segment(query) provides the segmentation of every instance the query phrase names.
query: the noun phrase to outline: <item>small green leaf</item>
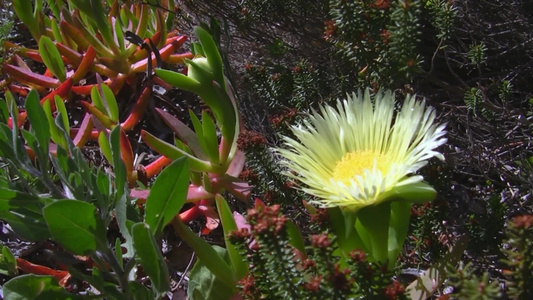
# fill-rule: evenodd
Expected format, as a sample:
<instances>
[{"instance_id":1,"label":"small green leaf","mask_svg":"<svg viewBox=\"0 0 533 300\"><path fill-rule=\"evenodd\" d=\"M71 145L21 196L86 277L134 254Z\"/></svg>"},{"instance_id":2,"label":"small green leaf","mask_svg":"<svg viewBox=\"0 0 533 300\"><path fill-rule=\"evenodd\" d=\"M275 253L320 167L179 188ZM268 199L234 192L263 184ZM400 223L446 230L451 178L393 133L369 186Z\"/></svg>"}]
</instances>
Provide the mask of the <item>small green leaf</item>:
<instances>
[{"instance_id":1,"label":"small green leaf","mask_svg":"<svg viewBox=\"0 0 533 300\"><path fill-rule=\"evenodd\" d=\"M56 95L54 98L55 103L58 114L58 117L60 114L61 118L62 126L66 133L70 133L70 127L67 110L62 98L60 96Z\"/></svg>"},{"instance_id":2,"label":"small green leaf","mask_svg":"<svg viewBox=\"0 0 533 300\"><path fill-rule=\"evenodd\" d=\"M0 259L0 272L4 275L13 276L17 275L17 264L16 259L10 249L6 246L0 245L1 252Z\"/></svg>"},{"instance_id":3,"label":"small green leaf","mask_svg":"<svg viewBox=\"0 0 533 300\"><path fill-rule=\"evenodd\" d=\"M53 34L54 40L55 40L59 43L63 43L63 37L62 37L60 29L55 19L50 19L52 32ZM58 19L60 19L59 17Z\"/></svg>"},{"instance_id":4,"label":"small green leaf","mask_svg":"<svg viewBox=\"0 0 533 300\"><path fill-rule=\"evenodd\" d=\"M302 255L306 256L305 245L305 243L301 233L299 229L292 221L288 220L286 224L287 231L289 238L290 243L292 246L300 251Z\"/></svg>"},{"instance_id":5,"label":"small green leaf","mask_svg":"<svg viewBox=\"0 0 533 300\"><path fill-rule=\"evenodd\" d=\"M149 276L153 286L158 292L162 294L170 289L169 276L168 269L157 243L147 224L143 223L138 223L132 226L133 244L145 272Z\"/></svg>"},{"instance_id":6,"label":"small green leaf","mask_svg":"<svg viewBox=\"0 0 533 300\"><path fill-rule=\"evenodd\" d=\"M107 112L104 105L100 94L97 86L93 86L91 90L91 98L93 106L97 108L98 110L107 115Z\"/></svg>"},{"instance_id":7,"label":"small green leaf","mask_svg":"<svg viewBox=\"0 0 533 300\"><path fill-rule=\"evenodd\" d=\"M223 66L222 59L215 42L209 33L204 29L198 26L193 29L199 38L205 55L207 59L213 73L215 79L225 90L225 85L223 73Z\"/></svg>"},{"instance_id":8,"label":"small green leaf","mask_svg":"<svg viewBox=\"0 0 533 300\"><path fill-rule=\"evenodd\" d=\"M154 183L146 202L145 215L145 222L149 225L154 236L158 236L162 233L163 229L179 212L185 202L188 190L189 182L189 171L188 162L185 158L181 158L174 161L162 171Z\"/></svg>"},{"instance_id":9,"label":"small green leaf","mask_svg":"<svg viewBox=\"0 0 533 300\"><path fill-rule=\"evenodd\" d=\"M52 276L42 276L31 274L25 274L14 278L5 283L2 288L3 290L3 295L5 300L13 300L36 299L42 300L51 299L84 299L84 297L75 295L70 293L65 290L58 284L57 279Z\"/></svg>"},{"instance_id":10,"label":"small green leaf","mask_svg":"<svg viewBox=\"0 0 533 300\"><path fill-rule=\"evenodd\" d=\"M100 150L104 156L110 163L114 160L112 158L111 147L108 138L104 131L99 132L98 141L100 148Z\"/></svg>"},{"instance_id":11,"label":"small green leaf","mask_svg":"<svg viewBox=\"0 0 533 300\"><path fill-rule=\"evenodd\" d=\"M44 217L48 225L50 232L56 241L63 245L67 249L73 253L79 255L86 255L97 250L99 244L105 245L105 232L101 220L97 218L96 206L86 202L75 200L60 200L47 205L43 210Z\"/></svg>"},{"instance_id":12,"label":"small green leaf","mask_svg":"<svg viewBox=\"0 0 533 300\"><path fill-rule=\"evenodd\" d=\"M48 154L48 150L50 139L50 133L49 124L47 121L47 117L40 103L38 93L32 89L26 98L25 105L26 111L34 133L39 142L40 147L44 153Z\"/></svg>"},{"instance_id":13,"label":"small green leaf","mask_svg":"<svg viewBox=\"0 0 533 300\"><path fill-rule=\"evenodd\" d=\"M229 233L238 229L232 212L228 204L225 199L221 196L217 194L216 199L216 203L218 212L222 223L222 227L224 234L224 238L227 251L229 255L230 261L232 265L236 275L237 280L239 280L245 276L248 272L248 265L245 258L240 253L236 246L231 243L228 238Z\"/></svg>"},{"instance_id":14,"label":"small green leaf","mask_svg":"<svg viewBox=\"0 0 533 300\"><path fill-rule=\"evenodd\" d=\"M118 124L119 118L119 111L117 102L116 98L111 89L108 85L104 84L103 84L99 87L101 87L102 99L106 108L107 108L108 115L112 121L117 122Z\"/></svg>"},{"instance_id":15,"label":"small green leaf","mask_svg":"<svg viewBox=\"0 0 533 300\"><path fill-rule=\"evenodd\" d=\"M114 27L114 32L117 43L118 41L118 46L121 51L125 51L125 47L124 40L125 42L123 30L121 24L122 23L118 20L115 20Z\"/></svg>"},{"instance_id":16,"label":"small green leaf","mask_svg":"<svg viewBox=\"0 0 533 300\"><path fill-rule=\"evenodd\" d=\"M42 35L39 41L39 52L42 58L44 63L49 70L62 82L66 80L66 74L65 65L62 59L60 54L52 40L46 36Z\"/></svg>"},{"instance_id":17,"label":"small green leaf","mask_svg":"<svg viewBox=\"0 0 533 300\"><path fill-rule=\"evenodd\" d=\"M43 104L43 109L45 113L49 126L51 139L57 144L64 148L65 149L67 148L66 143L67 145L65 138L58 127L57 126L55 122L55 119L52 113L50 100L46 100Z\"/></svg>"}]
</instances>

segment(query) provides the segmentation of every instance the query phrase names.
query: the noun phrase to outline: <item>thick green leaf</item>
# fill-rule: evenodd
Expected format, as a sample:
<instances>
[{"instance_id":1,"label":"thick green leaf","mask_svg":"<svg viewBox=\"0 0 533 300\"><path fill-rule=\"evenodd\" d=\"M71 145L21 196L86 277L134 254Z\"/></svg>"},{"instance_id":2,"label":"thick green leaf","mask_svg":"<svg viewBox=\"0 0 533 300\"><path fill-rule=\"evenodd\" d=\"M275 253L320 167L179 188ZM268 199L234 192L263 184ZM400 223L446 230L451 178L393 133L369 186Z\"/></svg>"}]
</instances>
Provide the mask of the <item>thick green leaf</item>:
<instances>
[{"instance_id":1,"label":"thick green leaf","mask_svg":"<svg viewBox=\"0 0 533 300\"><path fill-rule=\"evenodd\" d=\"M203 161L180 149L168 143L157 138L151 134L143 131L142 134L143 139L151 148L170 159L177 159L186 156L189 160L190 168L192 171L205 172L212 172L216 173L216 169L210 163Z\"/></svg>"},{"instance_id":2,"label":"thick green leaf","mask_svg":"<svg viewBox=\"0 0 533 300\"><path fill-rule=\"evenodd\" d=\"M197 81L181 73L176 72L168 70L160 69L155 69L155 74L159 77L164 81L176 87L192 92L198 92L202 85Z\"/></svg>"},{"instance_id":3,"label":"thick green leaf","mask_svg":"<svg viewBox=\"0 0 533 300\"><path fill-rule=\"evenodd\" d=\"M143 223L138 223L132 226L133 244L145 272L149 276L153 286L158 292L162 294L170 289L169 276L168 269L157 243L147 224Z\"/></svg>"},{"instance_id":4,"label":"thick green leaf","mask_svg":"<svg viewBox=\"0 0 533 300\"><path fill-rule=\"evenodd\" d=\"M60 54L52 40L46 36L43 35L40 39L38 44L39 48L39 52L42 58L44 63L49 70L62 82L66 80L66 74L65 65L62 59Z\"/></svg>"},{"instance_id":5,"label":"thick green leaf","mask_svg":"<svg viewBox=\"0 0 533 300\"><path fill-rule=\"evenodd\" d=\"M411 208L412 204L410 202L402 201L392 201L391 204L391 211L389 232L388 251L389 269L392 269L397 260L398 256L402 250L403 246L408 234L409 224L410 224Z\"/></svg>"},{"instance_id":6,"label":"thick green leaf","mask_svg":"<svg viewBox=\"0 0 533 300\"><path fill-rule=\"evenodd\" d=\"M357 212L357 216L356 229L360 236L367 235L369 240L362 239L365 242L370 254L375 261L382 263L387 263L388 255L388 248L389 228L391 209L390 201L374 206L364 207Z\"/></svg>"},{"instance_id":7,"label":"thick green leaf","mask_svg":"<svg viewBox=\"0 0 533 300\"><path fill-rule=\"evenodd\" d=\"M71 252L78 255L86 255L96 250L101 245L105 245L105 232L101 220L97 218L96 206L86 202L75 200L59 200L48 205L43 209L43 213L53 238Z\"/></svg>"},{"instance_id":8,"label":"thick green leaf","mask_svg":"<svg viewBox=\"0 0 533 300\"><path fill-rule=\"evenodd\" d=\"M430 186L424 182L418 182L393 188L393 189L382 194L380 198L384 200L382 201L389 200L402 199L402 200L414 203L422 203L426 202L431 201L436 197L436 191Z\"/></svg>"},{"instance_id":9,"label":"thick green leaf","mask_svg":"<svg viewBox=\"0 0 533 300\"><path fill-rule=\"evenodd\" d=\"M18 276L10 280L3 285L3 294L5 300L18 300L37 299L41 300L54 299L85 299L85 297L72 294L63 289L58 283L56 278L52 276L42 276L30 274L26 274L24 275Z\"/></svg>"},{"instance_id":10,"label":"thick green leaf","mask_svg":"<svg viewBox=\"0 0 533 300\"><path fill-rule=\"evenodd\" d=\"M205 55L207 59L212 71L216 81L225 89L225 86L223 74L223 66L222 59L215 42L209 33L204 29L198 26L193 29L199 38Z\"/></svg>"},{"instance_id":11,"label":"thick green leaf","mask_svg":"<svg viewBox=\"0 0 533 300\"><path fill-rule=\"evenodd\" d=\"M338 207L332 207L328 209L328 213L333 233L337 236L337 241L339 245L340 249L343 254L343 257L348 257L350 251L357 249L361 249L366 252L368 252L363 242L355 229L356 216L356 212L352 211L343 211Z\"/></svg>"},{"instance_id":12,"label":"thick green leaf","mask_svg":"<svg viewBox=\"0 0 533 300\"><path fill-rule=\"evenodd\" d=\"M207 268L227 286L234 289L236 292L236 283L237 283L234 271L228 264L215 250L212 246L192 232L188 226L182 222L179 218L174 218L174 228L183 240L194 250L198 257Z\"/></svg>"},{"instance_id":13,"label":"thick green leaf","mask_svg":"<svg viewBox=\"0 0 533 300\"><path fill-rule=\"evenodd\" d=\"M205 149L211 163L214 164L219 164L220 161L219 156L218 142L216 128L214 122L205 109L202 113L202 126L203 138L205 143L206 149Z\"/></svg>"},{"instance_id":14,"label":"thick green leaf","mask_svg":"<svg viewBox=\"0 0 533 300\"><path fill-rule=\"evenodd\" d=\"M230 299L235 293L235 289L232 287L228 287L221 279L216 277L203 263L201 260L198 260L191 271L189 277L189 281L187 290L188 298L191 299L221 299L219 300ZM218 253L219 256L223 257L226 262L228 262L228 257L226 249L218 246L213 246L214 250Z\"/></svg>"},{"instance_id":15,"label":"thick green leaf","mask_svg":"<svg viewBox=\"0 0 533 300\"><path fill-rule=\"evenodd\" d=\"M162 171L154 183L146 202L145 215L145 222L149 225L154 236L158 236L162 233L163 229L179 212L185 202L188 190L189 182L189 170L187 158L181 158L174 161Z\"/></svg>"},{"instance_id":16,"label":"thick green leaf","mask_svg":"<svg viewBox=\"0 0 533 300\"><path fill-rule=\"evenodd\" d=\"M216 199L217 208L221 221L224 234L224 238L227 251L229 255L230 261L235 273L237 280L239 280L245 276L248 272L248 264L243 256L239 251L236 246L231 243L228 238L229 233L238 229L232 212L228 204L225 199L221 196L217 194Z\"/></svg>"},{"instance_id":17,"label":"thick green leaf","mask_svg":"<svg viewBox=\"0 0 533 300\"><path fill-rule=\"evenodd\" d=\"M34 133L39 142L39 146L44 153L48 154L48 150L50 139L50 132L49 125L47 121L47 117L40 103L38 93L32 89L26 98L25 105L26 111Z\"/></svg>"}]
</instances>

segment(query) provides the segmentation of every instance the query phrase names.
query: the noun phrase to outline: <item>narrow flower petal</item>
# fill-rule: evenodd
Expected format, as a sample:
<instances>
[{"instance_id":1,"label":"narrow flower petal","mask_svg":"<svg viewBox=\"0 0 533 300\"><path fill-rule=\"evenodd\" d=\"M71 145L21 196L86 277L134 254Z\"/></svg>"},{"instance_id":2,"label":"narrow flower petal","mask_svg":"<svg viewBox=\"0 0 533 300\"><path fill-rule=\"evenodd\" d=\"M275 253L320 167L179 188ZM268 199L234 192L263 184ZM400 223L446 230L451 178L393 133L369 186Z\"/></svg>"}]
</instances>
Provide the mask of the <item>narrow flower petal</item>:
<instances>
[{"instance_id":1,"label":"narrow flower petal","mask_svg":"<svg viewBox=\"0 0 533 300\"><path fill-rule=\"evenodd\" d=\"M399 112L395 112L394 94L390 91L380 92L373 95L367 90L362 93L348 95L346 99L338 101L336 107L324 106L317 111L313 111L307 120L291 129L296 138L282 137L285 147L275 150L286 159L282 162L289 168L288 176L298 181L301 190L316 197L309 202L324 207L338 206L357 209L385 201L392 190L414 184L423 181L422 176L414 175L431 158L436 157L443 160L443 155L435 150L446 142L444 125L435 124L436 114L432 108L426 108L424 101L417 101L414 96L407 96Z\"/></svg>"}]
</instances>

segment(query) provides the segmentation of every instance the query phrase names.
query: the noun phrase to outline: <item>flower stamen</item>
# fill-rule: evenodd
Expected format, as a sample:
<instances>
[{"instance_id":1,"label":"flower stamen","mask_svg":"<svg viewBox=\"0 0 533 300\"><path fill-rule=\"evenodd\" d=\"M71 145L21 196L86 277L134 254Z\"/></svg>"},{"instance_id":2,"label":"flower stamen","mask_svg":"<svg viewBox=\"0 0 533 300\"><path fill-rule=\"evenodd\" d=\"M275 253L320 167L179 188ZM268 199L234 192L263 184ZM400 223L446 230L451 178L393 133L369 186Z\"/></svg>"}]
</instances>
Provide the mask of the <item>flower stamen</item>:
<instances>
[{"instance_id":1,"label":"flower stamen","mask_svg":"<svg viewBox=\"0 0 533 300\"><path fill-rule=\"evenodd\" d=\"M355 178L358 175L363 177L365 169L371 171L374 167L383 174L389 170L391 161L388 157L382 154L367 150L362 151L358 151L350 152L344 155L341 160L337 163L333 171L333 180L340 181L345 184L349 184L350 180Z\"/></svg>"}]
</instances>

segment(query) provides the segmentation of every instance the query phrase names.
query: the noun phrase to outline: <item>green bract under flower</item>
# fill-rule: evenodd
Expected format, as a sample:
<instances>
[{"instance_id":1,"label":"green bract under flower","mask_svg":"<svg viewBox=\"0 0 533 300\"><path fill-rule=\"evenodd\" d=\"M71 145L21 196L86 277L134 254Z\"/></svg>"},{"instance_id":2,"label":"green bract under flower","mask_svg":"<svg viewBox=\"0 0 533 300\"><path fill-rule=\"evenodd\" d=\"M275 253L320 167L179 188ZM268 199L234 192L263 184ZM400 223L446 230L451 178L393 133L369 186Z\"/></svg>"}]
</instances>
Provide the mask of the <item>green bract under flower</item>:
<instances>
[{"instance_id":1,"label":"green bract under flower","mask_svg":"<svg viewBox=\"0 0 533 300\"><path fill-rule=\"evenodd\" d=\"M416 101L414 96L406 97L401 110L395 114L394 103L394 96L391 91L379 92L372 98L368 90L363 94L354 94L343 101L338 101L337 108L329 106L322 107L319 113L314 111L308 120L299 125L291 128L298 140L287 137L283 137L287 149L278 149L279 153L286 158L285 163L291 171L288 175L300 182L304 192L317 197L310 202L323 207L339 206L354 209L377 204L395 196L409 200L421 200L408 198L414 194L425 195L419 191L428 191L434 194L434 190L421 182L422 176L412 175L427 163L428 158L436 157L443 160L443 155L434 150L446 142L444 125L435 124L435 111L431 108L426 108L424 101Z\"/></svg>"}]
</instances>

